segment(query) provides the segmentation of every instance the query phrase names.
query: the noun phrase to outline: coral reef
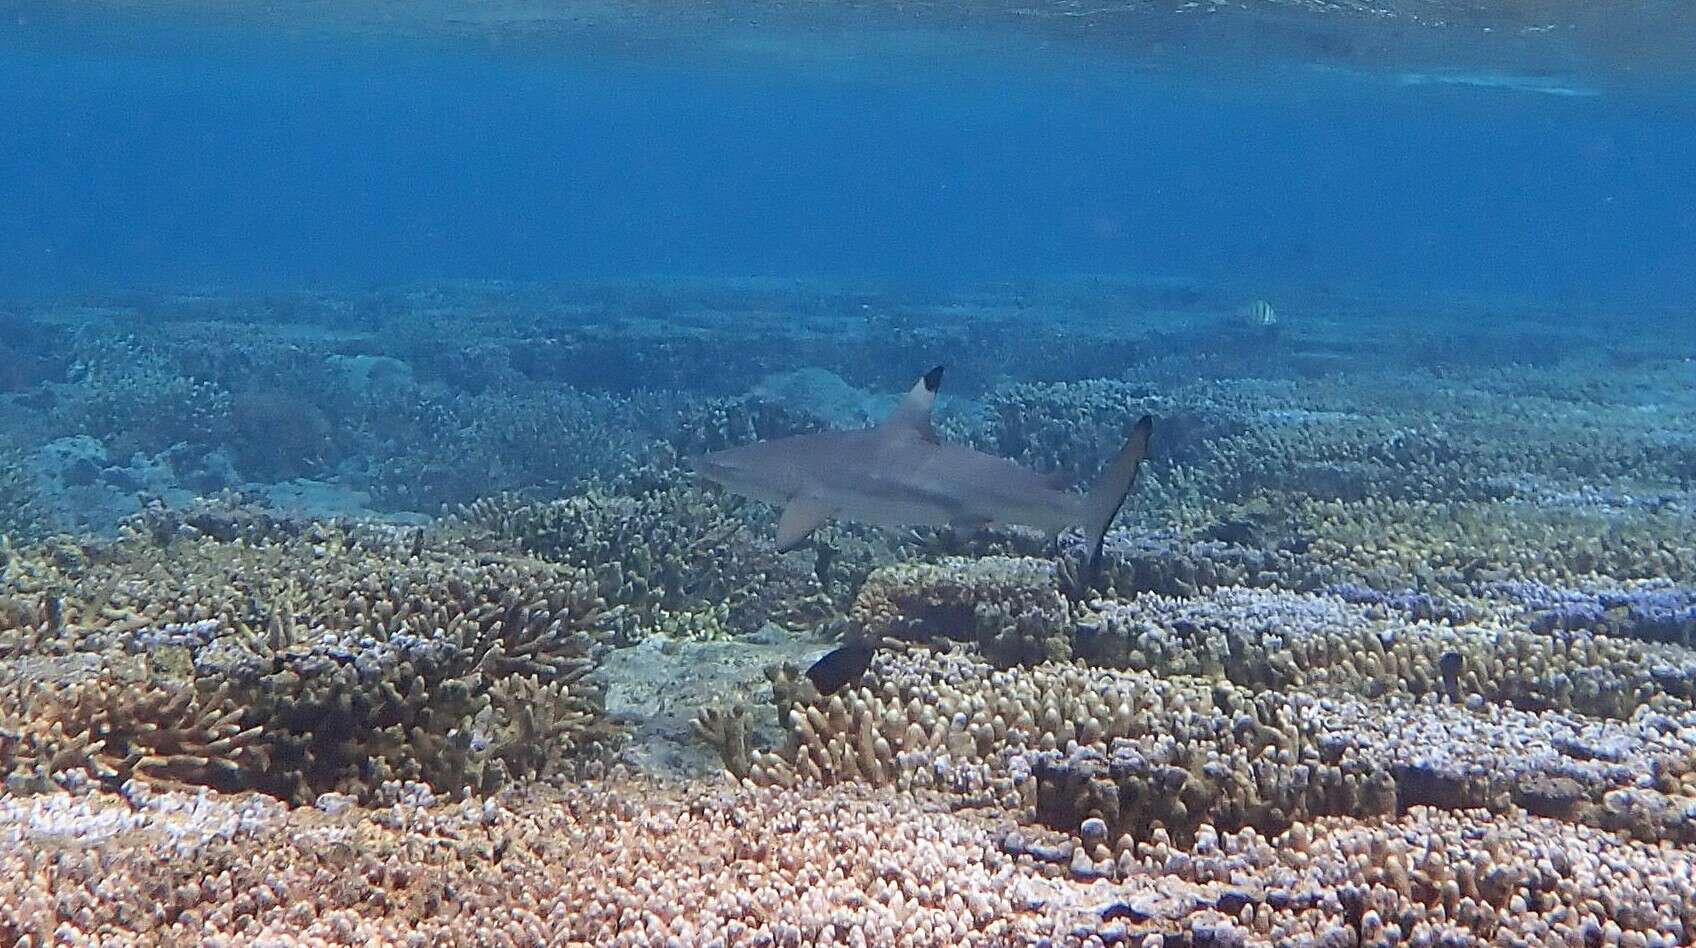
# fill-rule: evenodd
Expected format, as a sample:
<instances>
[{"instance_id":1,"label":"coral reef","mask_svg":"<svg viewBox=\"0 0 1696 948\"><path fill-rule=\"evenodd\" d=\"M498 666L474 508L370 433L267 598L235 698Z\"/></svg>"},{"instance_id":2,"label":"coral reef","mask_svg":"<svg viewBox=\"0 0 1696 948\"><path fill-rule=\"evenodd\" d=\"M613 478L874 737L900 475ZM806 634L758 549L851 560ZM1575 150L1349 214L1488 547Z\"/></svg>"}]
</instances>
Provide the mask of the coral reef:
<instances>
[{"instance_id":1,"label":"coral reef","mask_svg":"<svg viewBox=\"0 0 1696 948\"><path fill-rule=\"evenodd\" d=\"M93 699L129 693L118 684L102 684L97 692L23 692L12 713L34 719L45 706L67 709L67 734L127 763L102 762L92 773L109 781L124 778L135 754L200 757L219 786L251 787L301 802L331 790L367 798L384 780L423 780L444 793L492 789L513 779L568 775L615 735L601 718L601 691L587 680L603 630L592 577L571 568L519 556L479 554L425 532L350 528L333 524L248 522L242 532L221 539L196 527L210 515L187 516L162 544L160 516L145 521L121 543L82 550L21 549L8 572L0 650L15 655L139 653L157 668L150 679L175 697L169 702L136 696L137 707L109 720L87 721ZM209 737L196 744L151 748L158 734L198 728ZM38 769L77 766L79 758L52 753L29 756ZM172 777L193 781L206 774L173 765Z\"/></svg>"},{"instance_id":2,"label":"coral reef","mask_svg":"<svg viewBox=\"0 0 1696 948\"><path fill-rule=\"evenodd\" d=\"M25 471L22 460L10 452L0 451L0 537L30 538L42 531L41 513L35 488Z\"/></svg>"},{"instance_id":3,"label":"coral reef","mask_svg":"<svg viewBox=\"0 0 1696 948\"><path fill-rule=\"evenodd\" d=\"M242 787L268 766L268 755L262 726L243 726L243 712L215 694L203 698L195 689L164 684L143 677L136 681L108 672L69 683L17 682L0 702L0 764L6 791L16 794L41 793L93 779L115 787L134 777L207 785L232 789Z\"/></svg>"},{"instance_id":4,"label":"coral reef","mask_svg":"<svg viewBox=\"0 0 1696 948\"><path fill-rule=\"evenodd\" d=\"M1067 382L1012 384L995 389L982 400L990 420L985 428L960 432L988 450L1020 461L1039 470L1058 472L1073 482L1092 482L1100 467L1124 439L1130 420L1150 412L1160 418L1160 458L1168 464L1191 460L1205 441L1237 434L1246 424L1220 411L1203 415L1187 407L1181 395L1156 395L1153 386L1106 379L1093 379Z\"/></svg>"},{"instance_id":5,"label":"coral reef","mask_svg":"<svg viewBox=\"0 0 1696 948\"><path fill-rule=\"evenodd\" d=\"M691 456L742 444L819 430L824 427L817 419L784 403L758 397L722 398L695 400L678 411L667 441L682 455Z\"/></svg>"},{"instance_id":6,"label":"coral reef","mask_svg":"<svg viewBox=\"0 0 1696 948\"><path fill-rule=\"evenodd\" d=\"M1375 614L1373 608L1326 596L1225 588L1197 598L1177 599L1147 595L1130 602L1100 603L1079 622L1080 654L1095 663L1181 675L1221 678L1251 689L1326 688L1376 697L1398 692L1412 697L1437 696L1454 703L1472 700L1509 704L1529 710L1575 711L1598 717L1626 718L1648 703L1664 710L1687 709L1696 698L1696 653L1581 633L1546 634L1495 624L1435 623L1401 611Z\"/></svg>"},{"instance_id":7,"label":"coral reef","mask_svg":"<svg viewBox=\"0 0 1696 948\"><path fill-rule=\"evenodd\" d=\"M874 570L861 586L850 613L851 633L874 644L889 639L918 642L953 639L977 644L985 655L1004 665L1035 663L1045 660L1065 660L1071 656L1070 607L1060 589L1057 566L1052 562L1027 558L985 557L977 558L945 558L935 563L905 562Z\"/></svg>"},{"instance_id":8,"label":"coral reef","mask_svg":"<svg viewBox=\"0 0 1696 948\"><path fill-rule=\"evenodd\" d=\"M1556 589L1535 581L1516 580L1500 583L1494 588L1529 611L1529 625L1538 632L1587 631L1600 635L1626 637L1696 646L1696 589L1674 585L1664 580L1652 580L1615 588L1593 589Z\"/></svg>"},{"instance_id":9,"label":"coral reef","mask_svg":"<svg viewBox=\"0 0 1696 948\"><path fill-rule=\"evenodd\" d=\"M132 339L102 340L89 346L90 351L72 367L67 382L57 387L50 420L54 427L69 434L88 434L102 441L113 455L124 458L135 452L155 453L179 442L210 442L227 430L231 408L230 391L211 382L184 373L169 357Z\"/></svg>"},{"instance_id":10,"label":"coral reef","mask_svg":"<svg viewBox=\"0 0 1696 948\"><path fill-rule=\"evenodd\" d=\"M1665 712L1646 706L1624 721L1531 713L1506 704L1399 695L1370 699L1292 688L1253 690L1217 680L1052 664L1000 671L968 655L917 650L880 657L865 684L825 699L791 669L773 669L774 694L790 735L773 751L749 746L735 711L704 711L699 724L737 773L761 785L851 781L953 792L974 803L1031 811L1048 824L1076 831L1089 819L1105 820L1112 839L1141 843L1158 831L1186 840L1200 825L1278 833L1295 821L1338 815L1361 818L1389 814L1416 804L1502 812L1517 807L1656 840L1696 844L1696 715L1686 702Z\"/></svg>"},{"instance_id":11,"label":"coral reef","mask_svg":"<svg viewBox=\"0 0 1696 948\"><path fill-rule=\"evenodd\" d=\"M748 522L677 471L650 478L655 485L626 494L593 484L574 496L549 502L526 502L512 495L494 496L460 508L456 517L462 524L514 543L527 552L593 574L600 597L607 605L606 621L615 624L626 641L654 632L702 637L752 631L771 621L803 628L824 620L838 611L815 565L803 555L779 556Z\"/></svg>"},{"instance_id":12,"label":"coral reef","mask_svg":"<svg viewBox=\"0 0 1696 948\"><path fill-rule=\"evenodd\" d=\"M0 743L0 939L24 942L763 944L1686 944L1696 937L1696 450L1691 365L1645 356L1623 373L1582 330L1544 323L1410 328L1403 303L1300 299L1274 346L1221 336L1225 302L1201 288L1092 282L925 293L809 284L639 281L597 286L439 285L366 294L146 295L19 307L0 327ZM1140 410L1159 416L1151 461L1094 577L1083 574L1081 539L1010 528L887 530L835 522L794 553L774 553L770 511L697 485L684 462L694 453L873 417L871 398L939 360L950 366L937 426L945 436L1087 484ZM827 697L800 671L841 642L877 646L864 675Z\"/></svg>"},{"instance_id":13,"label":"coral reef","mask_svg":"<svg viewBox=\"0 0 1696 948\"><path fill-rule=\"evenodd\" d=\"M1610 943L1665 946L1683 943L1696 927L1696 863L1689 852L1619 841L1606 833L1527 815L1504 819L1418 807L1376 824L1324 818L1273 835L1203 829L1189 845L1159 837L1123 852L1123 880L1109 883L1067 870L1072 854L1088 850L886 792L721 788L698 785L684 790L612 782L596 788L447 803L414 793L374 809L349 808L328 796L316 806L285 810L253 798L144 792L0 799L0 877L17 881L0 891L0 938L74 943L118 936L160 941L301 938L332 943L543 942L572 945L773 944L955 945L1181 943L1322 945L1344 943Z\"/></svg>"},{"instance_id":14,"label":"coral reef","mask_svg":"<svg viewBox=\"0 0 1696 948\"><path fill-rule=\"evenodd\" d=\"M1485 593L1491 583L1520 578L1567 586L1600 573L1618 580L1658 578L1682 583L1696 576L1696 552L1676 539L1690 522L1690 513L1674 509L1640 511L1627 518L1599 510L1527 507L1519 505L1368 500L1361 503L1314 502L1293 509L1314 531L1305 555L1374 582L1404 587L1426 585L1465 594Z\"/></svg>"},{"instance_id":15,"label":"coral reef","mask_svg":"<svg viewBox=\"0 0 1696 948\"><path fill-rule=\"evenodd\" d=\"M324 411L314 403L291 392L279 389L253 389L235 394L230 404L230 420L237 465L255 479L269 481L298 476L326 466L334 451L332 423Z\"/></svg>"},{"instance_id":16,"label":"coral reef","mask_svg":"<svg viewBox=\"0 0 1696 948\"><path fill-rule=\"evenodd\" d=\"M410 392L382 393L367 402L357 402L348 423L358 434L366 467L360 476L380 509L430 511L473 501L504 490L523 488L564 489L587 477L612 474L643 447L643 406L565 389L549 389L418 396Z\"/></svg>"},{"instance_id":17,"label":"coral reef","mask_svg":"<svg viewBox=\"0 0 1696 948\"><path fill-rule=\"evenodd\" d=\"M1503 818L1472 812L1453 813L1416 806L1395 817L1364 824L1352 819L1323 818L1268 837L1249 828L1228 834L1203 825L1189 845L1179 845L1159 834L1121 856L1124 880L1108 888L1097 882L1088 889L1104 926L1086 924L1070 930L1079 943L1132 941L1149 936L1191 943L1326 945L1330 944L1607 943L1675 945L1692 931L1690 852L1622 841L1605 832L1525 815ZM1007 849L1051 855L1021 838L1003 843ZM1616 868L1630 883L1614 886ZM1085 844L1060 850L1086 853Z\"/></svg>"}]
</instances>

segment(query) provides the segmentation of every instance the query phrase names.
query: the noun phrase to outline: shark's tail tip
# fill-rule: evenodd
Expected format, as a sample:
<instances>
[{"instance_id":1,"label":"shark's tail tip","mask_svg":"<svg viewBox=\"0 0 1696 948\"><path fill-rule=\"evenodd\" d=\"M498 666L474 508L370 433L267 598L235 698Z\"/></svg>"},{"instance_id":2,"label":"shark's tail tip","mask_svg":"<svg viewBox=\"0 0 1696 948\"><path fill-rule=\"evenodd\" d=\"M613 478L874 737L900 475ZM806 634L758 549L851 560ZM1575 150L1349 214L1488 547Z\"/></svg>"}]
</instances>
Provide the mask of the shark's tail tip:
<instances>
[{"instance_id":1,"label":"shark's tail tip","mask_svg":"<svg viewBox=\"0 0 1696 948\"><path fill-rule=\"evenodd\" d=\"M1086 497L1086 537L1088 541L1088 557L1086 561L1086 577L1090 579L1097 575L1102 558L1106 532L1135 484L1139 469L1148 452L1154 420L1152 414L1145 414L1138 421L1121 449L1109 464L1101 479Z\"/></svg>"}]
</instances>

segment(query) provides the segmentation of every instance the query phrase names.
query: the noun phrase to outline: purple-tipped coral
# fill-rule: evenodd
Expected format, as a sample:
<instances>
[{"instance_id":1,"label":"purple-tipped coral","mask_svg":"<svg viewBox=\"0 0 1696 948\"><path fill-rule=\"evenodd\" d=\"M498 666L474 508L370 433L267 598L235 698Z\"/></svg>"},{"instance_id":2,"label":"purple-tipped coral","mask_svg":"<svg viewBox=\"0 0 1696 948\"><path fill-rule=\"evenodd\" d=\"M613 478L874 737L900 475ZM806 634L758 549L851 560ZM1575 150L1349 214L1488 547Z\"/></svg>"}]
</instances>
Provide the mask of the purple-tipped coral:
<instances>
[{"instance_id":1,"label":"purple-tipped coral","mask_svg":"<svg viewBox=\"0 0 1696 948\"><path fill-rule=\"evenodd\" d=\"M1457 623L1469 621L1474 618L1473 611L1464 604L1446 601L1430 594L1409 589L1386 591L1355 582L1346 582L1328 585L1320 590L1322 594L1334 596L1352 604L1382 607L1416 620Z\"/></svg>"},{"instance_id":2,"label":"purple-tipped coral","mask_svg":"<svg viewBox=\"0 0 1696 948\"><path fill-rule=\"evenodd\" d=\"M1554 588L1535 581L1514 580L1496 584L1495 591L1526 608L1529 626L1537 632L1582 631L1688 645L1696 643L1696 589L1662 583L1647 583L1630 587L1591 590Z\"/></svg>"}]
</instances>

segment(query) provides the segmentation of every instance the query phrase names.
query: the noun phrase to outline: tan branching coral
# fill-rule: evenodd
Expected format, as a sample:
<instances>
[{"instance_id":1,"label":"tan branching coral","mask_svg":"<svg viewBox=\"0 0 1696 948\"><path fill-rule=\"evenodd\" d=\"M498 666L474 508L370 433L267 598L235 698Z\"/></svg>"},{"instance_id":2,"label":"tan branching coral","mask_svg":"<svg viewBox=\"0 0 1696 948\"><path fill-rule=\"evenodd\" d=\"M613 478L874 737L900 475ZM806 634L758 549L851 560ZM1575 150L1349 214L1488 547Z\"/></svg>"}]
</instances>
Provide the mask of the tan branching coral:
<instances>
[{"instance_id":1,"label":"tan branching coral","mask_svg":"<svg viewBox=\"0 0 1696 948\"><path fill-rule=\"evenodd\" d=\"M231 401L230 391L214 382L185 372L164 349L134 337L118 337L89 330L82 340L88 351L70 372L70 385L52 407L51 420L60 430L91 435L103 441L115 456L125 457L136 451L156 451L182 441L202 443L227 430Z\"/></svg>"},{"instance_id":2,"label":"tan branching coral","mask_svg":"<svg viewBox=\"0 0 1696 948\"><path fill-rule=\"evenodd\" d=\"M610 615L626 638L651 632L706 637L753 630L770 621L799 626L819 622L837 611L812 567L779 555L748 524L699 488L673 482L688 475L674 471L666 484L630 496L595 487L563 500L529 503L507 494L460 508L457 518L464 524L514 542L532 554L583 569L593 575Z\"/></svg>"},{"instance_id":3,"label":"tan branching coral","mask_svg":"<svg viewBox=\"0 0 1696 948\"><path fill-rule=\"evenodd\" d=\"M667 787L616 782L602 787L445 804L280 809L249 798L174 793L0 798L0 936L10 941L81 943L86 941L297 940L336 943L540 943L617 948L662 944L1079 945L1170 943L1558 943L1679 944L1696 928L1696 859L1689 851L1626 841L1605 832L1546 819L1443 812L1422 807L1370 824L1335 818L1295 824L1277 835L1201 827L1187 844L1156 834L1114 856L1118 882L1073 869L1112 847L1095 835L1085 843L1017 829L897 794L852 788Z\"/></svg>"},{"instance_id":4,"label":"tan branching coral","mask_svg":"<svg viewBox=\"0 0 1696 948\"><path fill-rule=\"evenodd\" d=\"M15 452L0 448L0 537L30 537L44 530L36 488L31 483L20 458ZM0 565L5 561L4 540L0 538Z\"/></svg>"},{"instance_id":5,"label":"tan branching coral","mask_svg":"<svg viewBox=\"0 0 1696 948\"><path fill-rule=\"evenodd\" d=\"M0 768L5 770L5 788L13 792L41 792L57 788L57 780L96 779L115 786L132 777L240 788L258 779L268 762L263 728L242 726L242 710L231 706L222 693L203 698L191 687L148 680L125 680L110 672L72 684L13 682L0 700Z\"/></svg>"},{"instance_id":6,"label":"tan branching coral","mask_svg":"<svg viewBox=\"0 0 1696 948\"><path fill-rule=\"evenodd\" d=\"M1324 500L1293 501L1289 516L1311 527L1313 539L1307 555L1403 586L1416 585L1470 591L1476 583L1515 578L1566 584L1599 573L1622 579L1653 577L1682 581L1696 578L1696 548L1686 543L1691 514L1676 509L1635 511L1626 519L1602 509L1574 509L1447 500L1385 500L1366 498L1354 503Z\"/></svg>"},{"instance_id":7,"label":"tan branching coral","mask_svg":"<svg viewBox=\"0 0 1696 948\"><path fill-rule=\"evenodd\" d=\"M312 523L223 542L193 527L159 546L151 528L72 564L39 557L13 576L12 637L29 644L49 637L64 649L139 651L163 671L156 680L265 751L267 767L205 775L214 785L254 787L301 802L331 789L366 797L385 780L421 780L444 792L491 789L513 779L569 775L572 760L591 757L614 733L603 725L601 689L587 680L603 629L592 577L573 568L520 555L484 553L416 531L388 531ZM191 768L176 764L180 779L197 779Z\"/></svg>"},{"instance_id":8,"label":"tan branching coral","mask_svg":"<svg viewBox=\"0 0 1696 948\"><path fill-rule=\"evenodd\" d=\"M1369 823L1336 817L1296 824L1276 835L1201 827L1189 844L1178 844L1157 830L1153 839L1121 850L1116 864L1123 881L1090 883L1091 906L1108 925L1077 927L1109 943L1150 938L1219 944L1566 944L1603 942L1646 946L1679 944L1696 923L1692 855L1685 850L1622 840L1604 831L1523 815L1505 817L1416 806L1393 817ZM1093 865L1089 852L1107 853L1103 840L1049 847L1022 838L1007 840L1007 849L1043 857L1067 854L1072 867ZM1096 872L1073 870L1076 879L1097 879Z\"/></svg>"},{"instance_id":9,"label":"tan branching coral","mask_svg":"<svg viewBox=\"0 0 1696 948\"><path fill-rule=\"evenodd\" d=\"M701 710L694 723L697 734L718 750L727 771L733 777L739 779L748 777L752 768L749 723L745 709L709 707Z\"/></svg>"},{"instance_id":10,"label":"tan branching coral","mask_svg":"<svg viewBox=\"0 0 1696 948\"><path fill-rule=\"evenodd\" d=\"M1397 695L1374 701L1294 690L1250 691L1225 682L1054 665L998 670L968 656L913 652L879 657L869 684L826 698L804 688L773 688L787 700L788 744L748 754L747 776L758 783L857 782L913 788L933 787L1032 813L1052 825L1074 829L1090 818L1104 819L1114 838L1145 839L1158 827L1186 836L1203 823L1277 831L1290 822L1322 815L1380 816L1416 803L1503 811L1519 806L1657 839L1696 840L1696 819L1680 801L1696 799L1689 728L1696 723L1696 711L1671 716L1644 708L1626 722L1596 722L1537 715L1494 703L1473 710L1433 693L1417 700ZM1636 785L1642 772L1665 775L1651 788Z\"/></svg>"}]
</instances>

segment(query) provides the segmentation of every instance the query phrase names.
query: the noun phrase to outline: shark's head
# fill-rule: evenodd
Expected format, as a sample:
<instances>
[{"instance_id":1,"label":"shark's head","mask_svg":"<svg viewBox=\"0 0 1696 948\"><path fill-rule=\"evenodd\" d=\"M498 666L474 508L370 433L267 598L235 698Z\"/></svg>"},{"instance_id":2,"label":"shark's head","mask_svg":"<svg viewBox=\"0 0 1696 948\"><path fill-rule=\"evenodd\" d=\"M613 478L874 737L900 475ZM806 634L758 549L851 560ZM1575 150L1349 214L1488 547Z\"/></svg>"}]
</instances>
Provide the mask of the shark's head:
<instances>
[{"instance_id":1,"label":"shark's head","mask_svg":"<svg viewBox=\"0 0 1696 948\"><path fill-rule=\"evenodd\" d=\"M781 465L775 465L759 451L760 444L714 452L694 458L691 463L696 475L734 493L773 503L780 503L787 499L794 491Z\"/></svg>"},{"instance_id":2,"label":"shark's head","mask_svg":"<svg viewBox=\"0 0 1696 948\"><path fill-rule=\"evenodd\" d=\"M694 457L691 461L692 468L698 477L729 488L741 476L745 477L747 464L738 462L736 458L727 456L724 451Z\"/></svg>"}]
</instances>

